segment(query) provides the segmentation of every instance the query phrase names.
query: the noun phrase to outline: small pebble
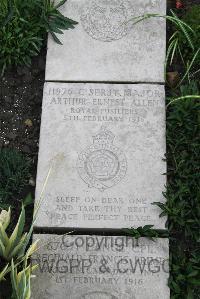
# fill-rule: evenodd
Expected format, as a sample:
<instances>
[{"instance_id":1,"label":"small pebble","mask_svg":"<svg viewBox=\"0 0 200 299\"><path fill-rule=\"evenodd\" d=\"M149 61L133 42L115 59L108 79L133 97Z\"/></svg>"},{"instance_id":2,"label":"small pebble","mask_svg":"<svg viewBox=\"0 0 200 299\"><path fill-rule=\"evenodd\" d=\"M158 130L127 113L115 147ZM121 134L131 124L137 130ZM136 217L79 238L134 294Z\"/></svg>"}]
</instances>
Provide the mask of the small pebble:
<instances>
[{"instance_id":1,"label":"small pebble","mask_svg":"<svg viewBox=\"0 0 200 299\"><path fill-rule=\"evenodd\" d=\"M31 119L26 119L24 123L27 127L32 127L33 125L33 123Z\"/></svg>"},{"instance_id":2,"label":"small pebble","mask_svg":"<svg viewBox=\"0 0 200 299\"><path fill-rule=\"evenodd\" d=\"M35 180L31 177L29 180L29 185L33 186L33 188L36 184L35 185Z\"/></svg>"}]
</instances>

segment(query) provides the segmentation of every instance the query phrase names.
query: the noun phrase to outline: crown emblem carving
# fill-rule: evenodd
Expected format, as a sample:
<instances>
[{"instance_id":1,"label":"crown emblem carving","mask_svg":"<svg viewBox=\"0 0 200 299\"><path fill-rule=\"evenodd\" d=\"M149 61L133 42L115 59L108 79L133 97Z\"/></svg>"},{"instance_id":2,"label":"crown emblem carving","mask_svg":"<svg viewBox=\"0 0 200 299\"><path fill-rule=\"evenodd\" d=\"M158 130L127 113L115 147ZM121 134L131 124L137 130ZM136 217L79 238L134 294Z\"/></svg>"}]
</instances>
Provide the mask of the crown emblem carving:
<instances>
[{"instance_id":1,"label":"crown emblem carving","mask_svg":"<svg viewBox=\"0 0 200 299\"><path fill-rule=\"evenodd\" d=\"M113 143L115 136L111 131L106 130L105 126L104 128L103 126L100 131L97 135L93 136L93 142L95 145L100 144L106 144Z\"/></svg>"}]
</instances>

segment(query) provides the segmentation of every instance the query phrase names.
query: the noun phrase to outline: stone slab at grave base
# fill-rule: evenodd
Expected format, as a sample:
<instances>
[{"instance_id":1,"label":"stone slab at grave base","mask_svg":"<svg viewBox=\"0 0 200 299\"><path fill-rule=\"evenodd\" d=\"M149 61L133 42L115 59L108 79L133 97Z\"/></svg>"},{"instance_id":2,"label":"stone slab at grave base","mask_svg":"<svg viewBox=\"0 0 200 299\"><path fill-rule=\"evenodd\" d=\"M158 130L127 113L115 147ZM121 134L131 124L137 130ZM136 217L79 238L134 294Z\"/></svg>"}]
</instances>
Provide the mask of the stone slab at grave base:
<instances>
[{"instance_id":1,"label":"stone slab at grave base","mask_svg":"<svg viewBox=\"0 0 200 299\"><path fill-rule=\"evenodd\" d=\"M40 239L40 246L38 251L33 258L33 262L39 265L36 276L32 281L33 290L32 299L96 299L170 299L170 294L167 286L168 276L168 260L169 256L168 243L168 239L158 239L154 242L146 238L136 240L130 237L120 236L95 236L79 235L75 236L63 235L34 235L34 240Z\"/></svg>"},{"instance_id":2,"label":"stone slab at grave base","mask_svg":"<svg viewBox=\"0 0 200 299\"><path fill-rule=\"evenodd\" d=\"M165 153L165 95L163 86L150 84L120 84L46 83L44 89L43 105L36 192L36 204L40 200L40 196L43 190L41 205L36 223L36 227L90 229L120 229L124 227L135 227L153 224L157 228L164 228L166 218L158 218L161 210L151 203L164 201L162 194L167 178L162 174L166 172L166 164L163 160ZM45 180L49 172L49 176L46 185Z\"/></svg>"},{"instance_id":3,"label":"stone slab at grave base","mask_svg":"<svg viewBox=\"0 0 200 299\"><path fill-rule=\"evenodd\" d=\"M69 0L61 8L61 12L66 16L75 20L79 23L74 30L65 31L63 35L58 36L64 46L55 43L49 34L47 57L46 72L46 81L80 81L127 82L164 82L164 71L166 32L166 23L164 18L152 18L133 25L136 20L131 20L135 17L150 13L166 15L166 0L73 0Z\"/></svg>"}]
</instances>

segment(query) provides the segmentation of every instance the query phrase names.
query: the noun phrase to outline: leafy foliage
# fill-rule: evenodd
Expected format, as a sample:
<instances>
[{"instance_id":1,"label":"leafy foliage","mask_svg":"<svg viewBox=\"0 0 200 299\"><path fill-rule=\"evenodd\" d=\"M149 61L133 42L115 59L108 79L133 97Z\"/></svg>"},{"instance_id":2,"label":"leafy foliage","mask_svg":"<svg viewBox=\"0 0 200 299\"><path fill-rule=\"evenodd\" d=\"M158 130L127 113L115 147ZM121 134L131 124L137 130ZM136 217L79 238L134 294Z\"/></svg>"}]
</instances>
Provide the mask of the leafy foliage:
<instances>
[{"instance_id":1,"label":"leafy foliage","mask_svg":"<svg viewBox=\"0 0 200 299\"><path fill-rule=\"evenodd\" d=\"M27 259L25 262L22 271L18 272L17 270L17 266L16 268L12 259L11 266L11 280L13 293L12 295L12 299L30 299L31 297L31 280L32 272L37 268L36 264L35 266L27 265Z\"/></svg>"},{"instance_id":2,"label":"leafy foliage","mask_svg":"<svg viewBox=\"0 0 200 299\"><path fill-rule=\"evenodd\" d=\"M162 237L168 237L168 232L165 230L159 230L153 229L153 225L145 225L144 227L132 228L130 228L124 229L124 231L136 239L138 239L142 237L146 237L152 240L155 238Z\"/></svg>"},{"instance_id":3,"label":"leafy foliage","mask_svg":"<svg viewBox=\"0 0 200 299\"><path fill-rule=\"evenodd\" d=\"M194 52L196 52L199 48L200 50L200 5L193 5L186 13L183 17L182 20L185 22L193 29L194 33L193 37ZM183 57L186 61L190 60L191 61L192 60L193 54L188 46L188 45L182 33L183 32L179 32L180 47ZM199 55L197 59L195 60L195 64L199 64L200 54L199 52Z\"/></svg>"},{"instance_id":4,"label":"leafy foliage","mask_svg":"<svg viewBox=\"0 0 200 299\"><path fill-rule=\"evenodd\" d=\"M194 5L179 19L172 10L172 15L180 20L181 24L187 24L183 28L175 24L173 28L174 32L169 40L169 44L167 52L167 59L166 59L170 66L175 62L181 66L182 78L177 86L180 86L182 82L186 81L185 79L195 78L195 74L198 74L200 70L199 68L200 54L200 5Z\"/></svg>"},{"instance_id":5,"label":"leafy foliage","mask_svg":"<svg viewBox=\"0 0 200 299\"><path fill-rule=\"evenodd\" d=\"M64 16L59 12L58 8L62 6L67 0L63 0L59 2L60 3L56 5L55 6L54 1L49 0L45 0L44 9L42 18L44 26L47 32L50 32L55 42L62 45L61 41L58 38L55 33L59 34L63 34L63 30L73 29L77 23L77 22L70 19Z\"/></svg>"},{"instance_id":6,"label":"leafy foliage","mask_svg":"<svg viewBox=\"0 0 200 299\"><path fill-rule=\"evenodd\" d=\"M171 299L200 299L200 202L200 113L200 98L194 96L199 94L200 89L199 85L196 81L192 81L182 86L177 90L171 94L179 98L174 100L170 100L167 113L167 141L168 183L166 191L164 195L166 198L166 203L154 203L162 209L161 216L167 216L170 242L170 275L169 284L171 291ZM135 238L146 237L150 238L167 237L167 232L155 230L152 225L148 225L135 229L126 229L127 233Z\"/></svg>"},{"instance_id":7,"label":"leafy foliage","mask_svg":"<svg viewBox=\"0 0 200 299\"><path fill-rule=\"evenodd\" d=\"M167 49L165 65L167 68L168 62L170 66L178 56L179 62L182 61L183 76L178 85L179 87L186 78L191 77L195 74L199 72L199 69L193 69L196 64L198 67L198 63L200 56L199 31L200 30L199 23L200 16L199 11L199 4L190 11L186 17L182 19L178 17L176 13L172 10L170 11L170 15L151 14L147 14L133 18L134 24L150 18L163 18L170 22L174 27L174 32L170 38L168 44L168 49ZM195 21L191 21L191 17L195 17ZM190 52L190 55L186 54ZM190 22L186 21L190 20Z\"/></svg>"},{"instance_id":8,"label":"leafy foliage","mask_svg":"<svg viewBox=\"0 0 200 299\"><path fill-rule=\"evenodd\" d=\"M30 167L30 161L26 158L19 152L13 149L0 149L0 206L1 208L5 208L13 204L11 201L13 195L20 192L22 189L26 184L29 177Z\"/></svg>"},{"instance_id":9,"label":"leafy foliage","mask_svg":"<svg viewBox=\"0 0 200 299\"><path fill-rule=\"evenodd\" d=\"M15 228L10 236L6 233L6 229L7 229L10 223L11 219L11 212L10 207L8 211L4 210L1 212L0 217L0 257L7 261L11 261L13 259L20 259L24 256L25 252L25 250L30 240L31 235L32 231L32 227L28 233L24 233L25 217L25 211L24 206L22 206L22 210Z\"/></svg>"},{"instance_id":10,"label":"leafy foliage","mask_svg":"<svg viewBox=\"0 0 200 299\"><path fill-rule=\"evenodd\" d=\"M62 1L56 6L53 1L49 0L1 0L0 5L0 38L1 42L0 47L0 67L2 75L7 67L23 64L30 66L32 57L38 55L42 45L46 32L50 32L57 43L61 43L55 34L55 33L62 34L62 30L73 29L77 22L63 16L57 9L66 2L66 0Z\"/></svg>"},{"instance_id":11,"label":"leafy foliage","mask_svg":"<svg viewBox=\"0 0 200 299\"><path fill-rule=\"evenodd\" d=\"M179 245L175 242L173 248L173 243L171 243L170 267L171 269L169 283L171 291L171 299L177 299L181 298L188 299L199 299L200 297L199 289L200 285L200 255L198 250L187 249L183 250L184 244Z\"/></svg>"},{"instance_id":12,"label":"leafy foliage","mask_svg":"<svg viewBox=\"0 0 200 299\"><path fill-rule=\"evenodd\" d=\"M178 94L179 100L171 101L168 107L167 118L167 141L168 149L167 153L168 169L168 183L166 192L164 194L167 200L165 204L161 203L156 203L162 210L161 216L166 215L168 216L170 239L170 266L171 270L170 275L169 285L171 289L171 299L177 299L181 298L190 299L200 299L199 287L200 275L200 178L200 99L196 97L192 98L192 95L199 95L200 90L199 85L196 81L192 81L182 86L176 91L176 97ZM183 98L187 95L191 95L187 98Z\"/></svg>"},{"instance_id":13,"label":"leafy foliage","mask_svg":"<svg viewBox=\"0 0 200 299\"><path fill-rule=\"evenodd\" d=\"M8 272L9 264L8 264L1 270L0 271L0 282L6 279L5 278L6 275L9 271Z\"/></svg>"},{"instance_id":14,"label":"leafy foliage","mask_svg":"<svg viewBox=\"0 0 200 299\"><path fill-rule=\"evenodd\" d=\"M177 48L178 50L178 47L174 47L174 46L173 43L175 42L175 44L177 44L179 40L176 40L176 42L174 40L174 37L176 37L177 32L180 32L184 38L184 39L189 47L193 50L194 50L194 46L192 37L195 33L193 29L185 22L178 17L173 10L171 10L169 15L151 14L147 14L133 18L134 24L138 24L137 23L150 18L163 18L172 23L175 27L177 29L169 40L169 41L173 40L173 42L170 43L169 46L166 59L167 59L167 63L170 55L172 54L171 59L171 63L172 61Z\"/></svg>"},{"instance_id":15,"label":"leafy foliage","mask_svg":"<svg viewBox=\"0 0 200 299\"><path fill-rule=\"evenodd\" d=\"M194 70L194 67L199 67L200 55L199 33L200 27L200 7L195 6L181 19L171 10L171 16L161 16L157 14L149 14L135 18L136 23L149 18L156 17L163 17L174 24L175 31L170 38L166 58L166 63L171 65L174 61L179 62L179 67L182 63L182 70L185 72L178 84L173 90L168 90L170 97L167 104L168 109L167 114L167 141L168 183L166 191L164 195L166 199L166 203L154 203L162 209L160 216L168 216L168 222L170 245L170 275L169 284L171 291L171 299L200 299L200 183L200 89L199 82L191 79L198 75L199 69ZM146 237L154 238L164 236L161 233L153 229L151 225L125 231L135 238Z\"/></svg>"},{"instance_id":16,"label":"leafy foliage","mask_svg":"<svg viewBox=\"0 0 200 299\"><path fill-rule=\"evenodd\" d=\"M29 260L32 255L37 249L38 240L28 247L32 233L33 229L34 218L33 222L28 232L24 234L25 216L25 210L23 205L22 208L21 213L17 224L10 236L6 232L11 222L11 210L3 210L0 215L0 258L4 260L7 264L4 268L0 270L0 282L6 279L10 271L12 288L13 292L12 299L30 299L31 295L31 286L30 282L32 271L38 266L31 266ZM22 269L18 272L18 268Z\"/></svg>"},{"instance_id":17,"label":"leafy foliage","mask_svg":"<svg viewBox=\"0 0 200 299\"><path fill-rule=\"evenodd\" d=\"M181 233L187 238L192 238L193 240L200 241L200 189L199 185L200 179L200 116L200 100L191 98L186 100L173 102L169 107L167 122L167 137L168 151L167 155L168 161L168 185L166 193L164 194L167 200L167 204L157 203L157 205L163 210L162 215L168 215L169 219L169 230ZM190 94L192 87L194 95L197 91L197 83L193 82L193 84L182 86L180 90L181 95Z\"/></svg>"}]
</instances>

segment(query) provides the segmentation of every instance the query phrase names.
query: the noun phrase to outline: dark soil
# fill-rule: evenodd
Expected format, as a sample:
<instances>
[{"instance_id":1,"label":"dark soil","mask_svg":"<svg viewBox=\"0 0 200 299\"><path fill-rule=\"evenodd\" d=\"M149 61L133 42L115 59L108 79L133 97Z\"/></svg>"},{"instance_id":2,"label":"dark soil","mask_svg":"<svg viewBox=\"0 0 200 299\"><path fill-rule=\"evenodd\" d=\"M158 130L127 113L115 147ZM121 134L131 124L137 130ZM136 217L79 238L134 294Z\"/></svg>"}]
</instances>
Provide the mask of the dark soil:
<instances>
[{"instance_id":1,"label":"dark soil","mask_svg":"<svg viewBox=\"0 0 200 299\"><path fill-rule=\"evenodd\" d=\"M1 130L0 139L0 148L3 147L15 148L31 159L31 163L32 167L30 177L29 186L16 199L16 207L18 201L29 192L33 192L35 183L38 149L39 133L40 129L41 109L42 97L44 81L44 75L46 56L46 51L44 48L39 55L33 59L31 67L20 66L7 72L0 82L0 132Z\"/></svg>"},{"instance_id":2,"label":"dark soil","mask_svg":"<svg viewBox=\"0 0 200 299\"><path fill-rule=\"evenodd\" d=\"M39 56L33 59L32 66L28 68L24 66L20 66L6 73L6 75L1 79L0 92L0 100L1 104L0 111L1 129L0 142L0 146L16 148L26 154L33 159L34 166L37 159L39 130L41 113L42 96L44 80L44 73L46 56L46 52L44 49Z\"/></svg>"},{"instance_id":3,"label":"dark soil","mask_svg":"<svg viewBox=\"0 0 200 299\"><path fill-rule=\"evenodd\" d=\"M4 77L0 79L0 147L15 148L21 152L31 160L31 170L29 184L24 189L22 193L17 195L12 199L15 201L14 210L12 208L12 224L15 225L20 211L21 201L27 194L31 192L34 198L37 163L39 140L41 113L42 98L44 81L46 56L46 50L44 47L39 56L33 58L31 67L20 66L7 72ZM0 299L9 299L9 288L6 283L0 284ZM32 219L32 207L30 206L27 210L27 216L28 220L27 225L27 229ZM0 270L2 267L2 262L0 261Z\"/></svg>"}]
</instances>

